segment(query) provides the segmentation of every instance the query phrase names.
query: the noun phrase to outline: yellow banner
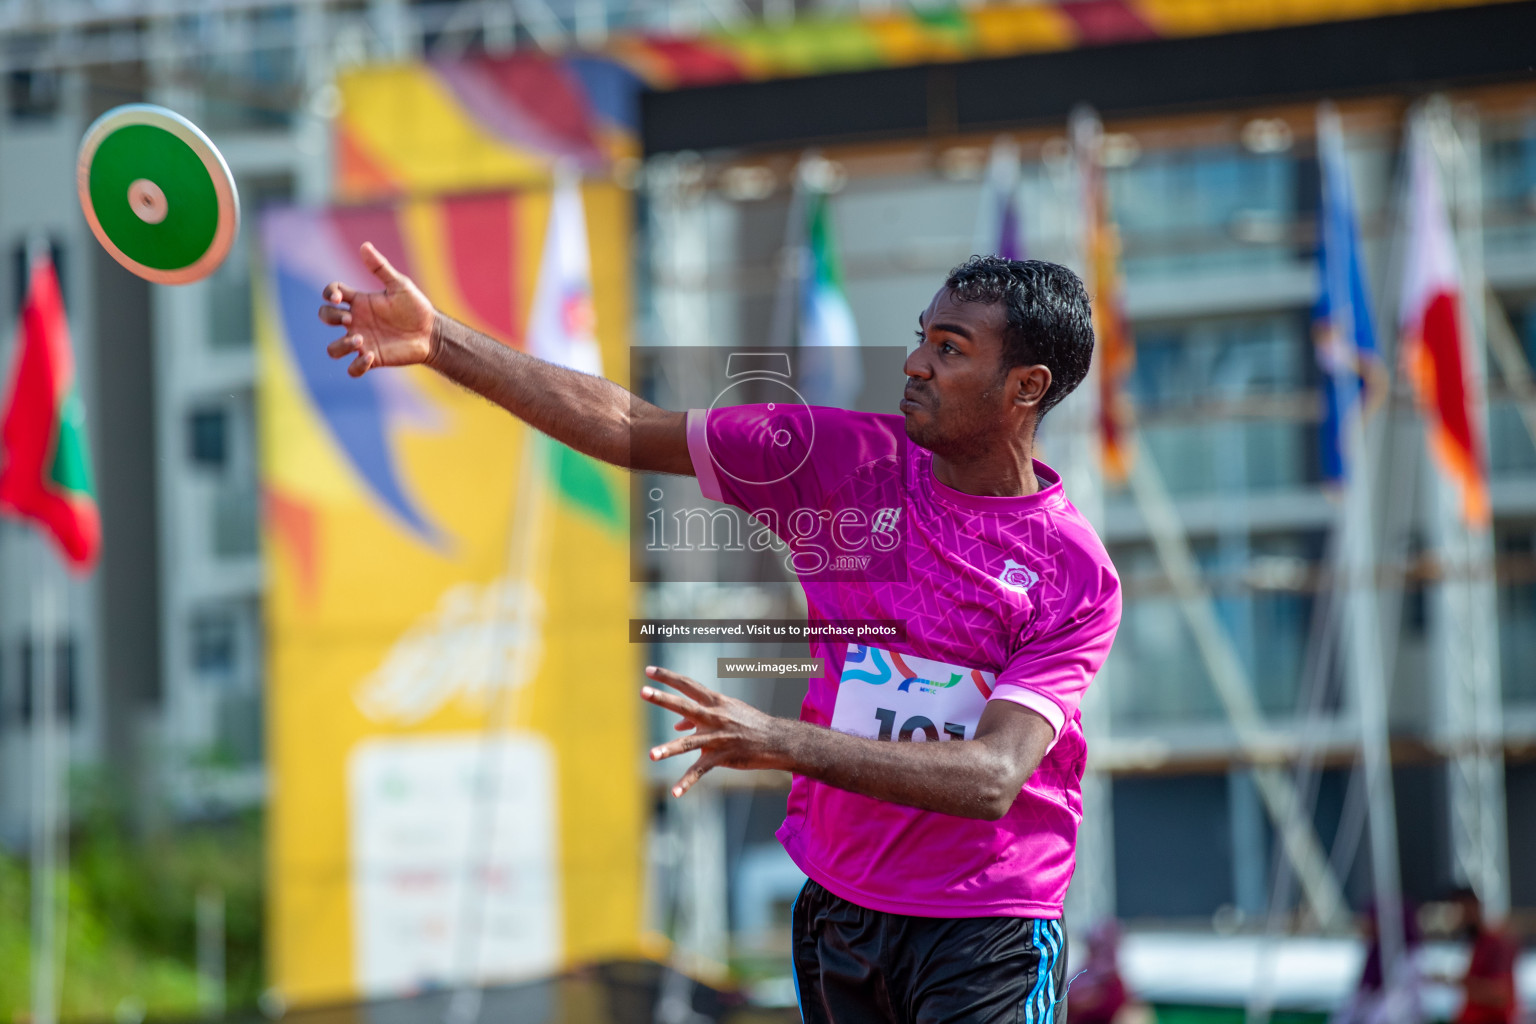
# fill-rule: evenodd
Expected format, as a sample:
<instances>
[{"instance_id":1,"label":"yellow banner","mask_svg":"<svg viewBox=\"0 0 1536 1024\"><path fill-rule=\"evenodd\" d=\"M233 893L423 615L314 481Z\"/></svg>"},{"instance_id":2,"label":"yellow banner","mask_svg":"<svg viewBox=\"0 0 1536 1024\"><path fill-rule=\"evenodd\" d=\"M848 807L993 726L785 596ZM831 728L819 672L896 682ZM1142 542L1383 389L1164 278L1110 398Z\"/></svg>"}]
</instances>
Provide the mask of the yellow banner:
<instances>
[{"instance_id":1,"label":"yellow banner","mask_svg":"<svg viewBox=\"0 0 1536 1024\"><path fill-rule=\"evenodd\" d=\"M473 978L508 979L548 974L571 964L638 953L643 819L640 668L626 635L634 594L628 578L626 505L621 474L539 439L505 412L421 368L376 371L354 381L322 351L336 333L315 319L322 285L332 278L369 286L355 250L371 239L449 314L524 347L550 205L549 192L411 201L384 208L271 211L262 222L265 263L256 280L268 645L270 969L274 986L291 1005L405 994ZM606 372L621 379L627 366L629 196L609 185L584 188L598 341Z\"/></svg>"}]
</instances>

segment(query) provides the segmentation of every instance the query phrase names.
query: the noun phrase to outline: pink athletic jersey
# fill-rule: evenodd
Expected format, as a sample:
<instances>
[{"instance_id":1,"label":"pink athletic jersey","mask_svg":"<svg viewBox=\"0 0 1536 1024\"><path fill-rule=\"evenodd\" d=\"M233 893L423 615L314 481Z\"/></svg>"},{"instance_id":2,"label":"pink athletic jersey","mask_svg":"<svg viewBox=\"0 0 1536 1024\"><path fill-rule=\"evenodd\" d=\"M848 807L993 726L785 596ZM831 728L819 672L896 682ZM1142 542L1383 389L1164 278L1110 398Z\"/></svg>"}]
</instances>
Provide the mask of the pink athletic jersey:
<instances>
[{"instance_id":1,"label":"pink athletic jersey","mask_svg":"<svg viewBox=\"0 0 1536 1024\"><path fill-rule=\"evenodd\" d=\"M1066 498L1057 474L1038 461L1034 465L1042 490L1024 497L984 497L958 492L933 478L930 453L906 439L903 417L791 405L751 405L689 412L687 433L691 458L704 496L738 506L774 528L794 553L812 622L894 620L906 623L906 639L879 645L813 642L810 653L826 660L823 676L810 680L801 720L874 739L938 741L972 737L987 700L1006 699L1045 716L1057 736L1009 811L996 822L962 818L873 799L795 775L779 837L797 866L829 891L870 910L929 917L1059 917L1074 865L1086 748L1078 709L1082 696L1110 649L1122 612L1118 577L1097 534Z\"/></svg>"}]
</instances>

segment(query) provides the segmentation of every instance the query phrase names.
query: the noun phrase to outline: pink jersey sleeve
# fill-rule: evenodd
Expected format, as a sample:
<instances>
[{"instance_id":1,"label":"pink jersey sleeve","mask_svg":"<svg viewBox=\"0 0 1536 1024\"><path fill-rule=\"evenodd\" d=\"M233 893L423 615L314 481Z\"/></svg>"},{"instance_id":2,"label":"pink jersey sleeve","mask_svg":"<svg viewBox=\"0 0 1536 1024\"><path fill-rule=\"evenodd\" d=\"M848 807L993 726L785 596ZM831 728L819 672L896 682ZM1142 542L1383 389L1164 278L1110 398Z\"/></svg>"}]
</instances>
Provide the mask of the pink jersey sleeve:
<instances>
[{"instance_id":1,"label":"pink jersey sleeve","mask_svg":"<svg viewBox=\"0 0 1536 1024\"><path fill-rule=\"evenodd\" d=\"M686 440L701 490L706 497L752 511L768 508L788 516L798 509L820 510L842 481L862 466L883 458L899 458L904 434L900 416L884 416L823 407L761 404L688 411Z\"/></svg>"},{"instance_id":2,"label":"pink jersey sleeve","mask_svg":"<svg viewBox=\"0 0 1536 1024\"><path fill-rule=\"evenodd\" d=\"M1074 567L1071 559L1062 571L1078 570L1083 583L1068 593L1046 626L1011 657L997 677L991 698L1011 701L1036 711L1050 722L1058 737L1077 713L1082 696L1109 653L1121 617L1120 584L1106 556L1102 561Z\"/></svg>"}]
</instances>

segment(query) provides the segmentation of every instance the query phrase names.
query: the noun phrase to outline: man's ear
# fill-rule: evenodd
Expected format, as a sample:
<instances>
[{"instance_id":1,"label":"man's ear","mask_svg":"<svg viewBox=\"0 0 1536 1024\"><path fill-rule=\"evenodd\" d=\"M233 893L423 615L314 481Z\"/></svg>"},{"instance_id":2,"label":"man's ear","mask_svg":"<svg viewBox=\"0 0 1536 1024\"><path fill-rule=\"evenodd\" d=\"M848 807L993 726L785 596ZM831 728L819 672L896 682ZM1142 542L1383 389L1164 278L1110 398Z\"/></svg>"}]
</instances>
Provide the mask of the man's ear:
<instances>
[{"instance_id":1,"label":"man's ear","mask_svg":"<svg viewBox=\"0 0 1536 1024\"><path fill-rule=\"evenodd\" d=\"M1041 363L1029 366L1015 367L1011 372L1015 404L1027 406L1037 406L1050 388L1052 377L1050 369Z\"/></svg>"}]
</instances>

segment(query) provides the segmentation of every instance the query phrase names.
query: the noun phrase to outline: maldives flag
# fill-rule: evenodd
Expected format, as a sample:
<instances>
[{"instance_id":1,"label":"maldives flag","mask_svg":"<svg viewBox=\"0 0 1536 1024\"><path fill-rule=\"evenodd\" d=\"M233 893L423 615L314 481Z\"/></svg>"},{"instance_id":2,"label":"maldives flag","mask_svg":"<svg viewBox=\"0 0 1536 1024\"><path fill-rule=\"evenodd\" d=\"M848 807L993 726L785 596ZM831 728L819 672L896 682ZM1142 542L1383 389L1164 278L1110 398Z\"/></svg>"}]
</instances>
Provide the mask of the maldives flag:
<instances>
[{"instance_id":1,"label":"maldives flag","mask_svg":"<svg viewBox=\"0 0 1536 1024\"><path fill-rule=\"evenodd\" d=\"M806 237L801 247L802 273L799 328L799 368L800 390L808 404L850 409L864 387L857 325L847 294L829 199L825 192L811 191L806 196Z\"/></svg>"},{"instance_id":2,"label":"maldives flag","mask_svg":"<svg viewBox=\"0 0 1536 1024\"><path fill-rule=\"evenodd\" d=\"M27 296L18 327L18 355L0 426L0 511L34 520L52 534L73 568L84 572L95 564L101 545L101 525L93 488L84 419L59 283L50 259L33 260Z\"/></svg>"},{"instance_id":3,"label":"maldives flag","mask_svg":"<svg viewBox=\"0 0 1536 1024\"><path fill-rule=\"evenodd\" d=\"M1463 518L1471 526L1485 526L1490 519L1485 451L1481 429L1482 391L1465 324L1459 264L1428 127L1422 122L1411 136L1407 253L1400 314L1403 368L1415 387L1434 458L1461 489Z\"/></svg>"}]
</instances>

